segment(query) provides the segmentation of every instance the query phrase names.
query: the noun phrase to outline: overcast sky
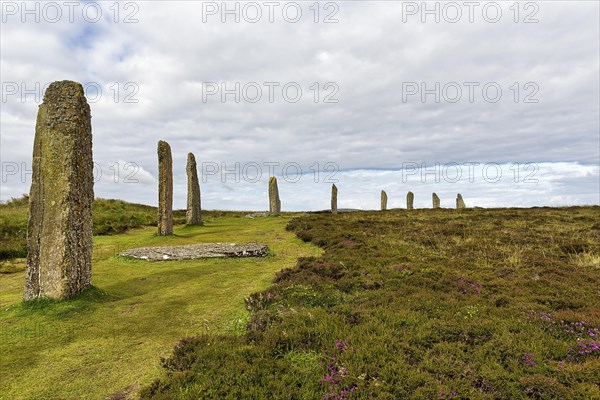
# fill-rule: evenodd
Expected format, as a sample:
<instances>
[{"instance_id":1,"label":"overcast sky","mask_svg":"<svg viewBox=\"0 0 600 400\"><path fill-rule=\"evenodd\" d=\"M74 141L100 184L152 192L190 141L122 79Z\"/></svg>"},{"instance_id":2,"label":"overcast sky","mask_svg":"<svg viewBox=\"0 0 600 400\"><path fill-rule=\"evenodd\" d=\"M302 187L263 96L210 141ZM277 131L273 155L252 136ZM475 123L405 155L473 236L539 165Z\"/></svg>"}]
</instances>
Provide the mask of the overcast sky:
<instances>
[{"instance_id":1,"label":"overcast sky","mask_svg":"<svg viewBox=\"0 0 600 400\"><path fill-rule=\"evenodd\" d=\"M195 153L202 174L203 207L211 209L267 209L266 189L270 170L279 178L283 210L328 209L331 182L338 180L341 207L378 208L380 189L388 192L391 207L405 207L406 191L415 191L417 207L430 207L432 191L439 193L444 207L452 207L457 191L462 193L469 207L600 204L600 59L599 2L591 1L511 2L480 2L471 7L462 2L428 2L424 11L421 2L366 1L330 2L226 2L183 1L81 2L2 2L0 69L2 86L1 121L2 201L28 192L36 114L44 86L53 81L67 79L84 83L92 114L94 160L97 168L96 196L157 204L157 140L168 140L173 152L176 208L185 208L185 164L187 151Z\"/></svg>"}]
</instances>

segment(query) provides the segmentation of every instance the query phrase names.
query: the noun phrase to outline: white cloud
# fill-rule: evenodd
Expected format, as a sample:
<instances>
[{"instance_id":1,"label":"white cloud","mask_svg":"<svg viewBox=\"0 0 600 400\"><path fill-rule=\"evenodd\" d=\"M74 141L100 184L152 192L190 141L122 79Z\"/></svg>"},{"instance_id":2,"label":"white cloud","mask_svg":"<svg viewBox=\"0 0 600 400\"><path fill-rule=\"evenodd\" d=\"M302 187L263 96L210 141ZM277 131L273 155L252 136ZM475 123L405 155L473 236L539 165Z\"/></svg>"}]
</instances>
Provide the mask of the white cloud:
<instances>
[{"instance_id":1,"label":"white cloud","mask_svg":"<svg viewBox=\"0 0 600 400\"><path fill-rule=\"evenodd\" d=\"M97 184L97 193L148 203L156 202L150 179L157 169L156 143L160 138L171 143L177 179L185 183L185 154L192 150L200 162L297 162L306 167L317 163L336 162L343 170L400 169L403 162L449 163L473 161L509 163L537 162L551 172L546 181L563 183L539 185L515 196L507 194L501 202L484 193L496 193L487 185L470 198L482 205L529 205L555 202L597 203L597 183L578 188L575 198L569 180L575 179L561 165L577 165L576 174L599 165L600 81L598 2L539 2L538 24L514 23L510 3L502 3L503 17L497 25L484 22L478 9L475 23L421 23L419 14L402 23L402 2L339 2L338 24L313 23L312 3L301 3L304 17L296 24L286 23L278 9L274 22L242 23L220 23L220 15L208 16L203 24L202 2L136 2L138 23L125 24L121 21L135 9L120 9L119 23L115 23L111 2L101 3L104 19L94 24L84 21L78 8L75 23L21 23L19 16L9 16L2 25L0 66L2 83L24 84L29 88L63 78L100 84L103 97L91 105L95 161L104 166L120 161L133 162L146 172L144 190L115 188L104 181ZM33 96L19 93L0 103L2 162L30 162L37 109ZM202 101L202 82L249 83L280 82L275 101L221 103L215 95L206 103ZM222 186L208 186L205 201L215 208L253 208L265 205L254 188L230 184L233 193ZM463 99L457 103L429 101L422 103L418 94L403 102L402 89L405 82L425 82L428 88L456 81L463 89ZM368 172L368 179L353 171L344 175L346 191L360 182L384 182L385 172ZM336 82L338 103L314 103L311 85L319 81L320 100L331 91L322 86L327 82ZM325 197L320 208L328 207L327 191L306 186L292 197L312 202ZM282 100L281 85L296 81L304 90L300 102L292 104ZM482 85L496 81L504 93L500 101L493 104L482 99ZM375 207L379 200L353 191L347 207ZM25 182L2 182L2 200L28 190ZM537 83L536 103L523 103L524 97L534 92L524 87L527 82ZM464 82L480 82L471 104ZM517 104L513 101L515 81L520 90ZM128 94L138 103L123 102ZM332 11L321 9L320 20ZM454 201L449 191L442 201Z\"/></svg>"}]
</instances>

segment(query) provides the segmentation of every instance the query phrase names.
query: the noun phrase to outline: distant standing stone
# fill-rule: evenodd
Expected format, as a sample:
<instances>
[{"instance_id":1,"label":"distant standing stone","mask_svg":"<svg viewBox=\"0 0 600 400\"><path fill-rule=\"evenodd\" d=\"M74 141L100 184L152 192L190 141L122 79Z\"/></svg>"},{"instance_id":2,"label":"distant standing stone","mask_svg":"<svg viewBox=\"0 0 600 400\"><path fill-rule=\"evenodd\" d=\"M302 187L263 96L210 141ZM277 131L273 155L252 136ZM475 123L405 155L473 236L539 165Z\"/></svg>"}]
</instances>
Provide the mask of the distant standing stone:
<instances>
[{"instance_id":1,"label":"distant standing stone","mask_svg":"<svg viewBox=\"0 0 600 400\"><path fill-rule=\"evenodd\" d=\"M162 140L158 142L159 181L159 194L158 217L158 235L163 236L169 235L173 233L173 215L172 211L173 193L172 159L170 144Z\"/></svg>"},{"instance_id":2,"label":"distant standing stone","mask_svg":"<svg viewBox=\"0 0 600 400\"><path fill-rule=\"evenodd\" d=\"M413 210L414 206L414 196L413 192L409 191L407 194L407 209L409 210Z\"/></svg>"},{"instance_id":3,"label":"distant standing stone","mask_svg":"<svg viewBox=\"0 0 600 400\"><path fill-rule=\"evenodd\" d=\"M278 190L277 180L274 176L269 178L269 214L274 216L278 216L281 211L281 203Z\"/></svg>"},{"instance_id":4,"label":"distant standing stone","mask_svg":"<svg viewBox=\"0 0 600 400\"><path fill-rule=\"evenodd\" d=\"M331 199L331 213L333 214L337 214L337 200L338 190L335 184L332 184Z\"/></svg>"},{"instance_id":5,"label":"distant standing stone","mask_svg":"<svg viewBox=\"0 0 600 400\"><path fill-rule=\"evenodd\" d=\"M436 193L433 193L432 196L433 208L435 209L440 208L440 199Z\"/></svg>"},{"instance_id":6,"label":"distant standing stone","mask_svg":"<svg viewBox=\"0 0 600 400\"><path fill-rule=\"evenodd\" d=\"M28 250L24 299L29 300L44 297L55 299L64 299L84 290L90 285L92 268L92 205L94 197L93 186L94 180L93 171L91 113L81 84L69 81L51 82L45 93L43 101L38 110L33 151L32 180L30 191L27 240Z\"/></svg>"},{"instance_id":7,"label":"distant standing stone","mask_svg":"<svg viewBox=\"0 0 600 400\"><path fill-rule=\"evenodd\" d=\"M381 192L381 210L383 211L387 210L387 204L388 198L387 194L383 189Z\"/></svg>"},{"instance_id":8,"label":"distant standing stone","mask_svg":"<svg viewBox=\"0 0 600 400\"><path fill-rule=\"evenodd\" d=\"M186 222L187 225L202 225L201 212L201 195L197 171L197 165L194 154L190 152L188 155L186 168L188 183Z\"/></svg>"},{"instance_id":9,"label":"distant standing stone","mask_svg":"<svg viewBox=\"0 0 600 400\"><path fill-rule=\"evenodd\" d=\"M461 194L459 193L457 194L456 203L456 207L457 209L461 209L465 208L465 204Z\"/></svg>"}]
</instances>

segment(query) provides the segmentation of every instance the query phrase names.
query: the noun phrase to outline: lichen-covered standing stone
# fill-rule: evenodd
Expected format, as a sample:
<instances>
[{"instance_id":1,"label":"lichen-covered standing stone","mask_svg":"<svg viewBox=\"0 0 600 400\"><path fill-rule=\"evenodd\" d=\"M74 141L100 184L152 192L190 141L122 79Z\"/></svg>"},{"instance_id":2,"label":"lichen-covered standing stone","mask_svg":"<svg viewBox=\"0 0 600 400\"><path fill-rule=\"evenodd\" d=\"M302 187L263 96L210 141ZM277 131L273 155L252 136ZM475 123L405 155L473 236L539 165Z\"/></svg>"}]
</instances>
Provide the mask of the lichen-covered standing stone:
<instances>
[{"instance_id":1,"label":"lichen-covered standing stone","mask_svg":"<svg viewBox=\"0 0 600 400\"><path fill-rule=\"evenodd\" d=\"M409 191L407 194L407 208L408 210L412 210L414 207L414 196L413 192Z\"/></svg>"},{"instance_id":2,"label":"lichen-covered standing stone","mask_svg":"<svg viewBox=\"0 0 600 400\"><path fill-rule=\"evenodd\" d=\"M92 206L94 197L93 186L92 132L90 108L85 98L82 84L70 81L61 81L50 84L45 93L43 101L38 111L34 141L27 241L28 250L24 299L29 300L42 297L64 299L82 291L90 285L92 268Z\"/></svg>"},{"instance_id":3,"label":"lichen-covered standing stone","mask_svg":"<svg viewBox=\"0 0 600 400\"><path fill-rule=\"evenodd\" d=\"M457 209L461 209L465 208L465 204L461 194L459 193L457 194L456 203L456 207Z\"/></svg>"},{"instance_id":4,"label":"lichen-covered standing stone","mask_svg":"<svg viewBox=\"0 0 600 400\"><path fill-rule=\"evenodd\" d=\"M270 215L276 216L280 214L281 210L281 204L279 196L277 181L276 177L272 176L269 180L269 211Z\"/></svg>"},{"instance_id":5,"label":"lichen-covered standing stone","mask_svg":"<svg viewBox=\"0 0 600 400\"><path fill-rule=\"evenodd\" d=\"M435 209L440 208L440 199L436 193L433 193L432 196L433 208Z\"/></svg>"},{"instance_id":6,"label":"lichen-covered standing stone","mask_svg":"<svg viewBox=\"0 0 600 400\"><path fill-rule=\"evenodd\" d=\"M158 142L159 181L158 183L159 187L159 196L158 213L157 217L158 221L158 235L165 236L173 233L173 216L172 212L173 192L172 159L170 144L162 140Z\"/></svg>"},{"instance_id":7,"label":"lichen-covered standing stone","mask_svg":"<svg viewBox=\"0 0 600 400\"><path fill-rule=\"evenodd\" d=\"M388 199L387 194L383 189L381 192L381 210L384 211L387 209L387 201Z\"/></svg>"},{"instance_id":8,"label":"lichen-covered standing stone","mask_svg":"<svg viewBox=\"0 0 600 400\"><path fill-rule=\"evenodd\" d=\"M187 191L187 200L186 223L188 225L202 225L201 212L201 195L197 171L197 165L194 154L190 152L188 155L186 169L188 182Z\"/></svg>"},{"instance_id":9,"label":"lichen-covered standing stone","mask_svg":"<svg viewBox=\"0 0 600 400\"><path fill-rule=\"evenodd\" d=\"M332 184L331 199L331 213L333 214L337 214L337 200L338 190L335 184Z\"/></svg>"}]
</instances>

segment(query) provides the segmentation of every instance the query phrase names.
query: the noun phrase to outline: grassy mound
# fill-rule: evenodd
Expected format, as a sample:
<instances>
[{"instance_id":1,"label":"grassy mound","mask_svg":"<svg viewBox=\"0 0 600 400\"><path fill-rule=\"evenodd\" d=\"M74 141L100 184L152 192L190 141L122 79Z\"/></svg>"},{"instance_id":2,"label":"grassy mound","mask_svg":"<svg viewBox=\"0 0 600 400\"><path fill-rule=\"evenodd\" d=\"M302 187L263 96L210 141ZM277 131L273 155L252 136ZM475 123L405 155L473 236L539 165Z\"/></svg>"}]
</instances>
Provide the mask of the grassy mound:
<instances>
[{"instance_id":1,"label":"grassy mound","mask_svg":"<svg viewBox=\"0 0 600 400\"><path fill-rule=\"evenodd\" d=\"M129 229L144 226L156 225L156 218L157 208L145 205L128 203L121 200L101 199L95 199L93 206L93 215L94 235L108 235L121 233ZM26 257L27 253L26 239L29 210L29 202L28 195L0 204L0 260L22 257ZM185 220L185 213L177 212L175 219L180 223Z\"/></svg>"},{"instance_id":2,"label":"grassy mound","mask_svg":"<svg viewBox=\"0 0 600 400\"><path fill-rule=\"evenodd\" d=\"M26 237L28 217L28 210L29 200L27 195L20 198L13 199L5 203L0 203L0 260L9 259L19 257L26 257L27 253Z\"/></svg>"},{"instance_id":3,"label":"grassy mound","mask_svg":"<svg viewBox=\"0 0 600 400\"><path fill-rule=\"evenodd\" d=\"M163 376L141 392L144 399L262 398L329 399L509 399L600 398L600 312L600 234L600 207L580 207L576 208L427 210L308 215L292 220L287 227L302 239L323 247L323 256L300 258L295 268L279 271L274 285L245 299L251 314L245 334L237 336L200 335L181 339L170 356L162 359Z\"/></svg>"},{"instance_id":4,"label":"grassy mound","mask_svg":"<svg viewBox=\"0 0 600 400\"><path fill-rule=\"evenodd\" d=\"M99 199L94 199L93 210L94 235L112 235L124 232L129 229L145 226L156 226L157 220L157 208L146 205L129 203L121 200ZM29 202L28 195L23 196L0 204L0 260L26 257L27 253L26 239L29 210ZM240 212L203 211L203 215L208 217L239 216ZM175 210L174 215L174 224L185 224L185 210ZM0 273L10 273L14 271L3 265L0 269Z\"/></svg>"}]
</instances>

